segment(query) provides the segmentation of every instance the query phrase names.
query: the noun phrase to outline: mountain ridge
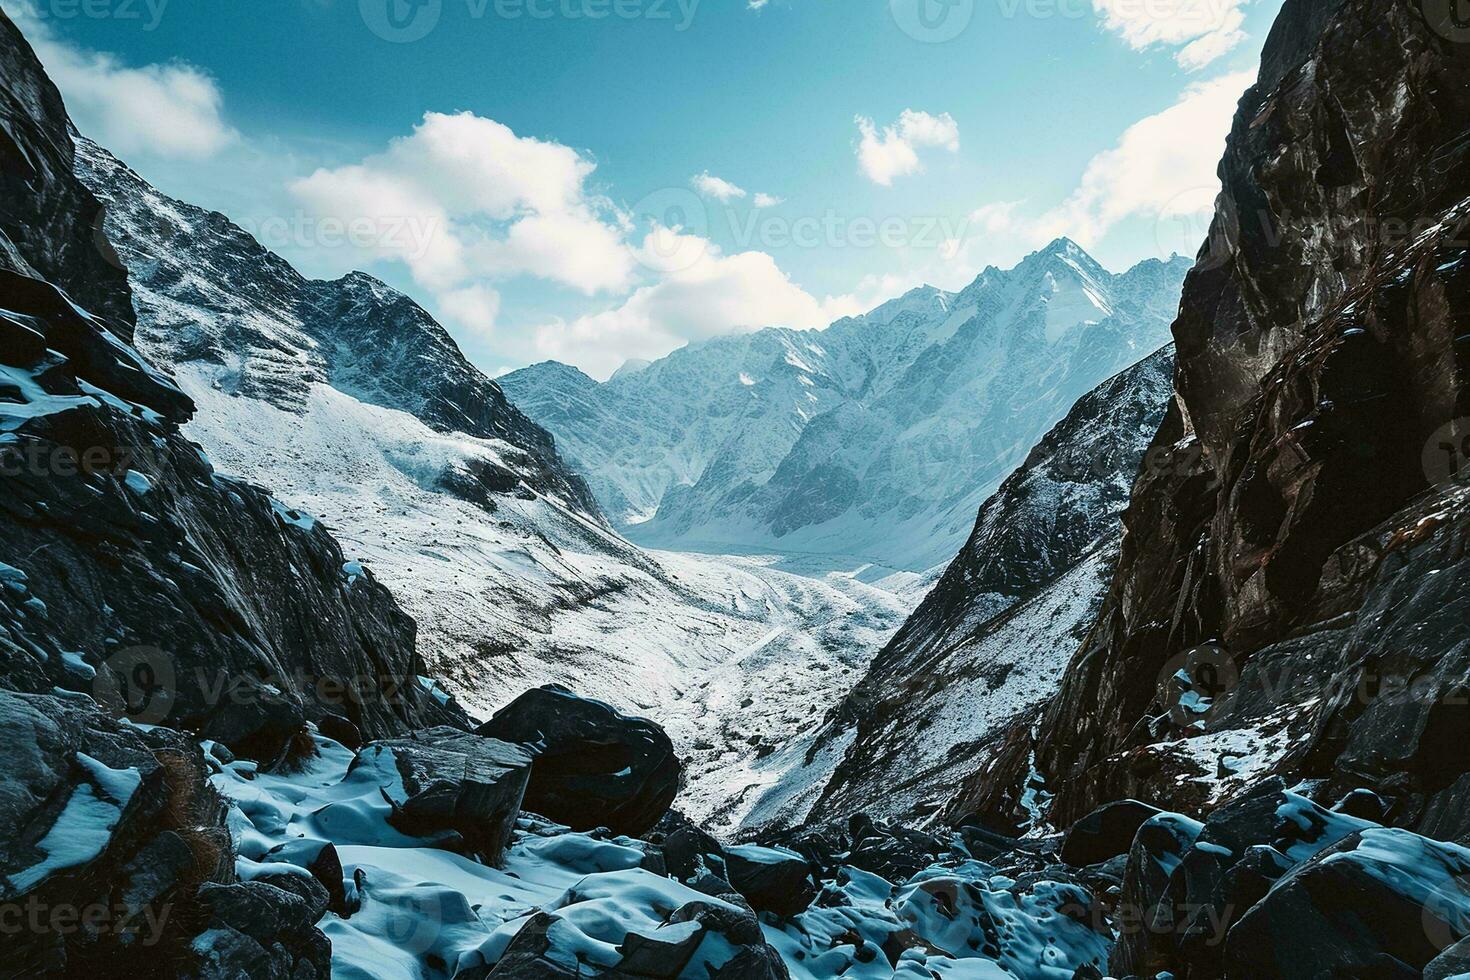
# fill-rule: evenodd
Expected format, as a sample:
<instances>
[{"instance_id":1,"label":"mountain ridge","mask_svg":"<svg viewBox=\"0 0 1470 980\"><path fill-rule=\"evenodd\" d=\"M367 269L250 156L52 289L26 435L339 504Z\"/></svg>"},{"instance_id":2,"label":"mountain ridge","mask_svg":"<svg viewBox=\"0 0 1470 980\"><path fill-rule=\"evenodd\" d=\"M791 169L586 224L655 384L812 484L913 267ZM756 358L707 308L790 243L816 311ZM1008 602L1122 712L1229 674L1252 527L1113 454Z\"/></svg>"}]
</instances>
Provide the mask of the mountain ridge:
<instances>
[{"instance_id":1,"label":"mountain ridge","mask_svg":"<svg viewBox=\"0 0 1470 980\"><path fill-rule=\"evenodd\" d=\"M1062 237L1005 272L990 266L958 293L919 286L859 317L843 318L821 332L773 328L691 344L630 375L600 383L547 361L504 376L501 384L522 409L551 431L583 470L613 521L634 541L650 547L805 556L832 568L872 565L869 575L925 571L946 562L960 546L980 505L1041 434L1093 386L1164 345L1186 261L1146 259L1120 274L1109 273L1072 241Z\"/></svg>"},{"instance_id":2,"label":"mountain ridge","mask_svg":"<svg viewBox=\"0 0 1470 980\"><path fill-rule=\"evenodd\" d=\"M442 434L457 433L508 443L519 456L514 472L481 473L473 477L487 496L509 491L517 485L556 496L600 522L604 518L584 481L562 462L552 437L515 408L497 385L469 362L448 332L412 299L364 272L354 271L333 280L310 280L223 215L164 196L108 151L83 137L78 139L78 173L108 209L103 225L131 276L135 303L144 311L139 342L155 359L208 361L228 368L217 381L224 389L262 398L282 408L300 409L312 382L328 383L367 403L408 412ZM209 265L190 267L178 261L168 245L192 237L210 239ZM209 319L188 315L190 306L212 312Z\"/></svg>"}]
</instances>

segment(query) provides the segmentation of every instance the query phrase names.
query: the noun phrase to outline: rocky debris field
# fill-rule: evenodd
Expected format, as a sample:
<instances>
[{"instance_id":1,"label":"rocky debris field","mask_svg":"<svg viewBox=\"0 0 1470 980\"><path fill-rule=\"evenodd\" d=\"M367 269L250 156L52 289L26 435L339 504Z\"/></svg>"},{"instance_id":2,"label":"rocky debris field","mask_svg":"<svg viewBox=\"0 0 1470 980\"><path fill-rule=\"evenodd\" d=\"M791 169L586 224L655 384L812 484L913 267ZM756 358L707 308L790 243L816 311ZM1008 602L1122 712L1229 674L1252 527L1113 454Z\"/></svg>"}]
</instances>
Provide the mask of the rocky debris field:
<instances>
[{"instance_id":1,"label":"rocky debris field","mask_svg":"<svg viewBox=\"0 0 1470 980\"><path fill-rule=\"evenodd\" d=\"M314 731L293 756L266 765L234 756L223 744L115 722L74 701L37 695L0 694L0 732L27 750L0 782L0 797L17 817L0 838L5 902L44 918L63 908L106 910L73 930L33 934L7 951L6 970L77 973L100 964L136 963L146 972L165 960L176 975L198 977L719 978L903 978L1262 977L1449 976L1470 942L1470 850L1383 825L1387 803L1365 790L1326 806L1304 788L1269 779L1200 820L1130 801L1110 804L1064 833L1013 838L971 821L941 832L916 831L865 817L778 833L748 844L721 843L669 807L668 780L680 777L659 727L558 689L540 691L507 708L487 727L530 737L519 744L442 726L351 748Z\"/></svg>"}]
</instances>

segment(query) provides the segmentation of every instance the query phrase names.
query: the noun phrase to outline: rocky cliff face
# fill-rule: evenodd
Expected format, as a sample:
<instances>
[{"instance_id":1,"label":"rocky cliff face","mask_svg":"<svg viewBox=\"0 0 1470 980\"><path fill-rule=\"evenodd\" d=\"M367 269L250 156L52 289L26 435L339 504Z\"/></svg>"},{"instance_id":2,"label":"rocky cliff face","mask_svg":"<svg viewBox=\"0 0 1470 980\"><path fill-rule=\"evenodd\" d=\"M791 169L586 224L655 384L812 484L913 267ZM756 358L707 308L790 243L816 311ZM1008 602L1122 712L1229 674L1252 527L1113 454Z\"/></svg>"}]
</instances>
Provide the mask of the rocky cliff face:
<instances>
[{"instance_id":1,"label":"rocky cliff face","mask_svg":"<svg viewBox=\"0 0 1470 980\"><path fill-rule=\"evenodd\" d=\"M178 429L193 413L192 400L136 352L128 283L97 229L102 208L73 174L74 149L64 108L21 36L4 20L5 191L0 207L0 456L5 470L0 485L0 624L6 655L0 668L6 687L24 691L80 690L133 699L130 709L147 721L196 730L253 755L274 757L305 721L337 716L366 733L388 735L428 720L453 717L417 687L423 668L414 648L414 625L370 574L357 574L325 530L256 487L222 478Z\"/></svg>"},{"instance_id":2,"label":"rocky cliff face","mask_svg":"<svg viewBox=\"0 0 1470 980\"><path fill-rule=\"evenodd\" d=\"M280 884L238 881L224 804L210 786L198 735L268 763L310 754L309 721L346 738L393 734L436 721L465 723L458 709L421 689L413 623L370 575L350 564L325 530L253 485L222 478L178 429L195 411L191 399L136 351L128 280L100 229L102 207L73 174L74 145L61 99L12 23L0 13L0 490L0 735L8 748L0 776L0 900L7 914L4 972L19 975L330 975L330 946L315 924L322 910L297 895L291 874ZM221 961L211 965L195 943L202 934Z\"/></svg>"},{"instance_id":3,"label":"rocky cliff face","mask_svg":"<svg viewBox=\"0 0 1470 980\"><path fill-rule=\"evenodd\" d=\"M1470 274L1465 265L1470 209L1470 51L1434 4L1289 1L1269 40L1258 84L1242 98L1221 170L1224 186L1209 240L1187 281L1178 322L1177 397L1153 447L1166 457L1197 454L1208 466L1146 469L1133 492L1120 566L1099 619L1040 726L1036 759L1055 796L1052 818L1065 823L1101 801L1131 795L1198 812L1272 771L1320 781L1325 793L1371 785L1392 799L1392 821L1442 837L1470 834L1462 803L1470 768L1449 749L1470 734L1462 693L1470 662L1462 627L1470 618L1466 565L1465 417L1470 411ZM971 802L998 813L1016 810L1030 746L1018 746L1004 771L980 786Z\"/></svg>"},{"instance_id":4,"label":"rocky cliff face","mask_svg":"<svg viewBox=\"0 0 1470 980\"><path fill-rule=\"evenodd\" d=\"M110 329L124 340L131 340L133 317L125 273L97 231L103 216L101 205L73 178L74 148L66 129L66 112L59 93L41 71L32 51L9 22L5 20L5 43L0 48L0 76L6 83L0 90L0 116L7 124L0 132L0 176L7 193L0 205L4 236L0 241L0 259L5 267L56 284L81 305L109 322ZM43 216L49 220L33 224L32 219Z\"/></svg>"}]
</instances>

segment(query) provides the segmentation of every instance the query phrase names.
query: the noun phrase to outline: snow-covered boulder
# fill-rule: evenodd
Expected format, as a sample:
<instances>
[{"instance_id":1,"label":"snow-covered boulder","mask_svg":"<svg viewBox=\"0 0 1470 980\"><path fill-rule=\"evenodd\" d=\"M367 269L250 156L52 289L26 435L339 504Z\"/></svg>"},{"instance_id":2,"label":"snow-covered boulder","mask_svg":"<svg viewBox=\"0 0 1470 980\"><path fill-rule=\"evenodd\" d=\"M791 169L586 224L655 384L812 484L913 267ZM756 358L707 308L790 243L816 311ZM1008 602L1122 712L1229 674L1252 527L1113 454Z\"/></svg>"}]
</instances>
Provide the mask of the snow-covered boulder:
<instances>
[{"instance_id":1,"label":"snow-covered boulder","mask_svg":"<svg viewBox=\"0 0 1470 980\"><path fill-rule=\"evenodd\" d=\"M1135 838L1121 892L1104 912L1116 939L1110 959L1111 975L1312 978L1323 976L1418 976L1439 956L1445 969L1461 954L1449 950L1470 936L1470 850L1397 828L1384 827L1346 811L1361 810L1363 796L1354 793L1331 810L1272 778L1215 811L1202 823L1179 814L1161 813L1142 824Z\"/></svg>"},{"instance_id":2,"label":"snow-covered boulder","mask_svg":"<svg viewBox=\"0 0 1470 980\"><path fill-rule=\"evenodd\" d=\"M1470 935L1470 850L1452 844L1436 842L1402 829L1374 827L1357 831L1295 868L1231 929L1225 952L1226 968L1231 976L1270 976L1290 980L1304 980L1330 974L1340 976L1394 975L1415 976L1446 949Z\"/></svg>"},{"instance_id":3,"label":"snow-covered boulder","mask_svg":"<svg viewBox=\"0 0 1470 980\"><path fill-rule=\"evenodd\" d=\"M789 973L776 952L765 942L760 924L751 910L721 897L707 896L639 869L588 878L523 926L489 976L493 980L547 980L585 976L671 980L693 976L722 980L787 980Z\"/></svg>"}]
</instances>

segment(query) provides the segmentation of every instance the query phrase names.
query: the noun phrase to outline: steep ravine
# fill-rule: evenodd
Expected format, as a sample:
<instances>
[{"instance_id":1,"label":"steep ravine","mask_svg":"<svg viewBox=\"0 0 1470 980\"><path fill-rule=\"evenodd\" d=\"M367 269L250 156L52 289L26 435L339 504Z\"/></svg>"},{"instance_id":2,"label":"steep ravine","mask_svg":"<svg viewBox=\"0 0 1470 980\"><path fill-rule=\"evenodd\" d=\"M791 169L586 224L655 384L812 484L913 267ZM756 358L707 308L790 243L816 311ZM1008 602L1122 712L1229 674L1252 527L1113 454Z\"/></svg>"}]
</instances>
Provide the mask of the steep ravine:
<instances>
[{"instance_id":1,"label":"steep ravine","mask_svg":"<svg viewBox=\"0 0 1470 980\"><path fill-rule=\"evenodd\" d=\"M973 775L1006 741L1014 727L1031 728L1036 710L1055 694L1072 645L1096 615L1117 557L1121 513L1170 395L1173 349L1164 349L1121 373L1079 400L981 509L970 539L916 611L874 659L852 692L829 713L820 731L791 750L803 753L802 764L766 793L751 822L780 824L807 819L840 819L857 810L910 822L932 819L956 781Z\"/></svg>"}]
</instances>

